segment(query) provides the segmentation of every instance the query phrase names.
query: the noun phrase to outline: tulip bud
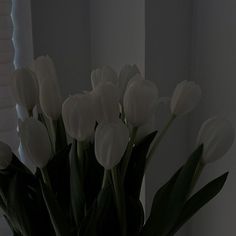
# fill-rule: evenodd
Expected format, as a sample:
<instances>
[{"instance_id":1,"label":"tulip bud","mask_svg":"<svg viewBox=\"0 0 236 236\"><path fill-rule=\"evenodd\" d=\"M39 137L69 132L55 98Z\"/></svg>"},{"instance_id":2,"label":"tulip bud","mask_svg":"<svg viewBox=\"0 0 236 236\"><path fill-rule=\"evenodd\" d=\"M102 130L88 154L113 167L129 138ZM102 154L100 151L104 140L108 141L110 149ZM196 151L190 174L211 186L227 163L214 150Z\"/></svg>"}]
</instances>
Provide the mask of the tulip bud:
<instances>
[{"instance_id":1,"label":"tulip bud","mask_svg":"<svg viewBox=\"0 0 236 236\"><path fill-rule=\"evenodd\" d=\"M144 80L141 76L142 75L137 74L128 85L125 93L123 102L124 106L124 110L127 121L135 127L138 127L142 125L153 115L155 108L156 103L158 99L158 90L154 83L148 80Z\"/></svg>"},{"instance_id":2,"label":"tulip bud","mask_svg":"<svg viewBox=\"0 0 236 236\"><path fill-rule=\"evenodd\" d=\"M37 167L42 168L46 166L51 157L52 152L50 142L49 135L48 135L46 127L40 122L39 121L32 118L28 118L20 124L19 128L19 132L21 140L22 146L28 158L32 159L31 160Z\"/></svg>"},{"instance_id":3,"label":"tulip bud","mask_svg":"<svg viewBox=\"0 0 236 236\"><path fill-rule=\"evenodd\" d=\"M6 144L0 141L0 170L6 169L11 163L12 161L12 152L10 147Z\"/></svg>"},{"instance_id":4,"label":"tulip bud","mask_svg":"<svg viewBox=\"0 0 236 236\"><path fill-rule=\"evenodd\" d=\"M34 73L29 70L29 69L24 68L22 69L18 69L13 73L11 86L12 84L12 90L17 103L22 106L26 108L28 111L32 111L35 106L38 102L38 98L39 94L38 84L35 76Z\"/></svg>"},{"instance_id":5,"label":"tulip bud","mask_svg":"<svg viewBox=\"0 0 236 236\"><path fill-rule=\"evenodd\" d=\"M87 93L85 94L75 95L70 97L66 99L62 106L62 115L66 130L71 137L79 141L83 141L89 138L93 134L95 126L95 119L93 106L93 102L91 94Z\"/></svg>"},{"instance_id":6,"label":"tulip bud","mask_svg":"<svg viewBox=\"0 0 236 236\"><path fill-rule=\"evenodd\" d=\"M195 82L191 81L184 80L176 86L171 101L171 110L172 114L177 116L179 115L183 115L193 110L199 101L201 97L201 89L199 85L195 84Z\"/></svg>"},{"instance_id":7,"label":"tulip bud","mask_svg":"<svg viewBox=\"0 0 236 236\"><path fill-rule=\"evenodd\" d=\"M235 132L233 127L231 123L227 120L223 118L218 117L214 117L204 122L200 129L197 140L197 145L203 144L204 146L202 161L205 164L212 162L222 157L229 149L232 145L235 137Z\"/></svg>"},{"instance_id":8,"label":"tulip bud","mask_svg":"<svg viewBox=\"0 0 236 236\"><path fill-rule=\"evenodd\" d=\"M120 120L116 121L118 122L108 123L100 123L96 129L95 136L95 152L97 160L105 169L111 169L117 165L119 163L123 156L125 152L129 139L129 131L126 125Z\"/></svg>"},{"instance_id":9,"label":"tulip bud","mask_svg":"<svg viewBox=\"0 0 236 236\"><path fill-rule=\"evenodd\" d=\"M31 67L32 67L32 70L36 73L37 77L37 78L40 82L39 83L45 80L53 80L57 81L57 76L54 64L52 60L49 56L41 56L37 58L36 59L33 63Z\"/></svg>"},{"instance_id":10,"label":"tulip bud","mask_svg":"<svg viewBox=\"0 0 236 236\"><path fill-rule=\"evenodd\" d=\"M148 135L157 130L158 128L157 121L160 113L160 109L168 105L169 107L170 99L171 98L165 97L160 97L155 104L155 107L153 115L148 119L146 123L138 128L138 131L135 139L137 144L139 142Z\"/></svg>"},{"instance_id":11,"label":"tulip bud","mask_svg":"<svg viewBox=\"0 0 236 236\"><path fill-rule=\"evenodd\" d=\"M140 74L140 72L137 66L135 65L126 65L121 69L120 73L118 83L120 95L120 101L122 104L123 100L124 94L127 87L128 83L132 77L133 78L136 74Z\"/></svg>"},{"instance_id":12,"label":"tulip bud","mask_svg":"<svg viewBox=\"0 0 236 236\"><path fill-rule=\"evenodd\" d=\"M111 67L107 66L103 66L102 68L98 68L92 71L91 76L91 81L93 89L99 85L99 84L107 82L110 82L116 85L118 80L117 74L116 73Z\"/></svg>"},{"instance_id":13,"label":"tulip bud","mask_svg":"<svg viewBox=\"0 0 236 236\"><path fill-rule=\"evenodd\" d=\"M118 88L111 83L109 82L105 82L107 83L103 83L99 84L92 92L92 94L94 101L94 106L96 117L97 122L101 123L102 122L112 122L118 119L119 117L119 105Z\"/></svg>"},{"instance_id":14,"label":"tulip bud","mask_svg":"<svg viewBox=\"0 0 236 236\"><path fill-rule=\"evenodd\" d=\"M54 64L52 60L49 56L44 57L43 55L35 60L33 67L36 74L39 82L40 102L41 108L45 115L53 120L58 120L59 117L61 113L62 105L62 99L58 82L57 81L57 77L55 68Z\"/></svg>"},{"instance_id":15,"label":"tulip bud","mask_svg":"<svg viewBox=\"0 0 236 236\"><path fill-rule=\"evenodd\" d=\"M62 103L62 99L58 83L56 81L52 80L46 80L41 83L40 84L40 103L42 111L46 114L45 115L53 120L58 120L59 116L61 115Z\"/></svg>"}]
</instances>

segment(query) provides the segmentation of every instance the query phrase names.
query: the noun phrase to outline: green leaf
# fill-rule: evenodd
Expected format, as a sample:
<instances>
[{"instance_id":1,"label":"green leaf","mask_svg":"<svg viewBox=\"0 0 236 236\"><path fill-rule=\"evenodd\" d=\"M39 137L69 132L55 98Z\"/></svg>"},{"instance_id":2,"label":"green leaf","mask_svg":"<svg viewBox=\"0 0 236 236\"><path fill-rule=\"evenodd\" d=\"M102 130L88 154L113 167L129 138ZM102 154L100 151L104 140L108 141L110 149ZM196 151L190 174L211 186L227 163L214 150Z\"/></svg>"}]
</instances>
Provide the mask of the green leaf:
<instances>
[{"instance_id":1,"label":"green leaf","mask_svg":"<svg viewBox=\"0 0 236 236\"><path fill-rule=\"evenodd\" d=\"M23 235L29 236L34 234L31 223L26 210L25 206L25 202L22 194L22 190L24 193L25 189L24 187L20 182L20 177L18 173L16 173L11 180L9 184L8 194L7 205L7 214L11 219L12 227L18 231Z\"/></svg>"},{"instance_id":2,"label":"green leaf","mask_svg":"<svg viewBox=\"0 0 236 236\"><path fill-rule=\"evenodd\" d=\"M83 220L81 224L81 226L79 230L79 234L77 235L88 236L97 236L96 230L97 224L97 202L95 201L93 205L88 212L86 216Z\"/></svg>"},{"instance_id":3,"label":"green leaf","mask_svg":"<svg viewBox=\"0 0 236 236\"><path fill-rule=\"evenodd\" d=\"M215 179L209 183L201 189L193 196L187 201L175 225L171 231L171 233L167 234L170 236L175 234L181 227L183 225L201 208L217 195L220 192L224 185L226 181L228 175L228 171L226 173Z\"/></svg>"},{"instance_id":4,"label":"green leaf","mask_svg":"<svg viewBox=\"0 0 236 236\"><path fill-rule=\"evenodd\" d=\"M155 131L147 136L138 144L133 148L132 154L129 163L125 179L125 190L127 194L132 196L136 199L139 199L142 183L142 182L144 175L146 158L149 148L153 140L157 133L157 131Z\"/></svg>"},{"instance_id":5,"label":"green leaf","mask_svg":"<svg viewBox=\"0 0 236 236\"><path fill-rule=\"evenodd\" d=\"M6 169L5 170L6 172L10 171L14 172L18 172L24 175L29 175L33 176L32 172L20 161L18 157L13 154L12 159L11 165ZM4 171L3 169L2 171Z\"/></svg>"},{"instance_id":6,"label":"green leaf","mask_svg":"<svg viewBox=\"0 0 236 236\"><path fill-rule=\"evenodd\" d=\"M126 209L128 230L128 235L139 235L144 223L144 213L142 204L139 199L135 199L131 197L127 196L126 201Z\"/></svg>"},{"instance_id":7,"label":"green leaf","mask_svg":"<svg viewBox=\"0 0 236 236\"><path fill-rule=\"evenodd\" d=\"M58 203L58 202L54 194L48 186L46 185L41 181L40 180L40 184L44 200L48 210L50 217L52 223L56 234L58 236L69 236L70 234L70 229L68 225L67 219L64 216L64 214Z\"/></svg>"},{"instance_id":8,"label":"green leaf","mask_svg":"<svg viewBox=\"0 0 236 236\"><path fill-rule=\"evenodd\" d=\"M45 117L43 113L38 113L38 119L43 125L44 123L44 125L48 130L48 121L47 117Z\"/></svg>"},{"instance_id":9,"label":"green leaf","mask_svg":"<svg viewBox=\"0 0 236 236\"><path fill-rule=\"evenodd\" d=\"M121 235L119 222L117 216L117 212L113 194L113 189L111 185L109 185L101 191L98 197L97 204L97 235L100 236L119 236Z\"/></svg>"},{"instance_id":10,"label":"green leaf","mask_svg":"<svg viewBox=\"0 0 236 236\"><path fill-rule=\"evenodd\" d=\"M165 185L160 188L155 195L154 198L150 215L143 228L141 234L143 236L159 236L163 230L164 224L164 219L163 217L165 213L168 203L169 198L174 185L182 169L180 168Z\"/></svg>"},{"instance_id":11,"label":"green leaf","mask_svg":"<svg viewBox=\"0 0 236 236\"><path fill-rule=\"evenodd\" d=\"M54 232L50 222L50 219L44 202L42 196L38 180L18 159L17 157L13 156L12 164L6 169L0 173L0 192L1 198L5 207L4 211L9 223L16 233L26 232L25 225L21 222L27 220L30 230L30 235L38 236L47 234L48 235L53 235ZM39 227L42 223L45 227Z\"/></svg>"},{"instance_id":12,"label":"green leaf","mask_svg":"<svg viewBox=\"0 0 236 236\"><path fill-rule=\"evenodd\" d=\"M101 189L103 179L104 169L101 165L97 162L94 150L94 144L92 143L88 143L86 147L84 149L84 172L83 170L84 176L84 190L86 201L86 209L88 210L93 204L99 193Z\"/></svg>"},{"instance_id":13,"label":"green leaf","mask_svg":"<svg viewBox=\"0 0 236 236\"><path fill-rule=\"evenodd\" d=\"M76 225L79 226L82 221L84 217L85 211L85 198L83 184L83 180L81 166L77 153L77 143L75 139L72 145L70 156L70 189L71 201L72 211Z\"/></svg>"},{"instance_id":14,"label":"green leaf","mask_svg":"<svg viewBox=\"0 0 236 236\"><path fill-rule=\"evenodd\" d=\"M69 154L71 149L71 145L68 145L62 150L53 157L49 162L47 166L48 171L52 186L53 190L55 193L57 197L59 203L66 215L69 217L70 199L70 163Z\"/></svg>"},{"instance_id":15,"label":"green leaf","mask_svg":"<svg viewBox=\"0 0 236 236\"><path fill-rule=\"evenodd\" d=\"M50 141L52 149L53 149L53 153L55 150L55 133L52 120L42 113L39 113L38 116L38 120L44 125L47 130L47 132L49 136Z\"/></svg>"},{"instance_id":16,"label":"green leaf","mask_svg":"<svg viewBox=\"0 0 236 236\"><path fill-rule=\"evenodd\" d=\"M192 186L193 179L201 157L202 155L203 149L203 145L200 145L193 153L187 161L181 170L171 192L169 200L167 209L164 217L166 220L165 219L166 227L165 232L167 231L168 232L170 228L172 228L176 221L190 193Z\"/></svg>"},{"instance_id":17,"label":"green leaf","mask_svg":"<svg viewBox=\"0 0 236 236\"><path fill-rule=\"evenodd\" d=\"M56 146L55 144L56 149L56 153L59 152L64 149L67 145L67 138L65 129L64 124L62 117L61 115L56 122L55 120L54 123L54 124L56 136Z\"/></svg>"}]
</instances>

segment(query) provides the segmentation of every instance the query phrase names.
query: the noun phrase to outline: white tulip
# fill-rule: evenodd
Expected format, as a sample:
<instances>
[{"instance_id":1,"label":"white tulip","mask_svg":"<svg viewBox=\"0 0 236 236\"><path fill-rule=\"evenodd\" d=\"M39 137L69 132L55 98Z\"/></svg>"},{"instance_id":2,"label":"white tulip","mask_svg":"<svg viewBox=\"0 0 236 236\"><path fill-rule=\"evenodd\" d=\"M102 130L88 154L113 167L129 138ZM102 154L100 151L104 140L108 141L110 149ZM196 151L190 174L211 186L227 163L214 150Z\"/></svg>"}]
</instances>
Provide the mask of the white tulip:
<instances>
[{"instance_id":1,"label":"white tulip","mask_svg":"<svg viewBox=\"0 0 236 236\"><path fill-rule=\"evenodd\" d=\"M176 86L171 100L171 104L170 105L172 114L177 116L179 115L183 115L193 110L198 103L201 97L201 90L200 86L195 83L196 82L184 80Z\"/></svg>"},{"instance_id":2,"label":"white tulip","mask_svg":"<svg viewBox=\"0 0 236 236\"><path fill-rule=\"evenodd\" d=\"M76 139L79 141L83 141L89 138L94 132L95 124L95 120L93 104L92 96L88 93L84 94L76 95L70 97L66 99L62 106L62 115L66 130L71 137Z\"/></svg>"},{"instance_id":3,"label":"white tulip","mask_svg":"<svg viewBox=\"0 0 236 236\"><path fill-rule=\"evenodd\" d=\"M125 91L127 87L128 83L132 77L133 78L136 74L140 74L140 72L137 66L135 65L125 65L121 70L119 76L118 84L119 88L120 96L120 102L123 103L123 99Z\"/></svg>"},{"instance_id":4,"label":"white tulip","mask_svg":"<svg viewBox=\"0 0 236 236\"><path fill-rule=\"evenodd\" d=\"M232 145L235 137L235 132L233 127L231 123L227 120L223 118L218 117L214 117L204 122L200 129L197 140L197 145L203 144L204 146L202 161L205 164L212 162L222 157L229 149Z\"/></svg>"},{"instance_id":5,"label":"white tulip","mask_svg":"<svg viewBox=\"0 0 236 236\"><path fill-rule=\"evenodd\" d=\"M20 124L19 128L19 132L21 140L22 146L27 156L37 167L42 168L46 166L51 157L52 152L50 142L49 135L48 135L46 127L40 122L39 121L32 118L28 118Z\"/></svg>"},{"instance_id":6,"label":"white tulip","mask_svg":"<svg viewBox=\"0 0 236 236\"><path fill-rule=\"evenodd\" d=\"M155 107L153 115L148 119L146 123L138 128L138 131L135 139L137 143L150 134L158 129L158 123L157 121L160 113L160 109L166 106L169 106L170 100L170 98L166 97L160 97L156 103L155 102Z\"/></svg>"},{"instance_id":7,"label":"white tulip","mask_svg":"<svg viewBox=\"0 0 236 236\"><path fill-rule=\"evenodd\" d=\"M93 89L99 85L99 84L107 82L110 82L116 85L118 80L118 77L116 73L111 67L107 66L103 66L102 68L98 68L92 71L91 76L91 81Z\"/></svg>"},{"instance_id":8,"label":"white tulip","mask_svg":"<svg viewBox=\"0 0 236 236\"><path fill-rule=\"evenodd\" d=\"M116 121L118 122L108 123L100 123L96 129L95 136L95 152L97 160L105 169L111 169L117 165L121 160L125 152L129 139L129 131L126 125L120 120Z\"/></svg>"},{"instance_id":9,"label":"white tulip","mask_svg":"<svg viewBox=\"0 0 236 236\"><path fill-rule=\"evenodd\" d=\"M54 64L52 60L49 56L42 56L37 58L34 62L31 68L35 71L39 84L40 105L42 110L45 114L45 115L53 120L57 120L59 117L61 113L62 105L62 98L59 86L57 79L57 76Z\"/></svg>"},{"instance_id":10,"label":"white tulip","mask_svg":"<svg viewBox=\"0 0 236 236\"><path fill-rule=\"evenodd\" d=\"M11 83L12 87L12 90L17 103L22 106L26 108L28 111L32 111L33 109L38 103L39 92L38 85L36 78L33 72L28 69L24 68L22 69L17 69L13 74Z\"/></svg>"},{"instance_id":11,"label":"white tulip","mask_svg":"<svg viewBox=\"0 0 236 236\"><path fill-rule=\"evenodd\" d=\"M46 80L42 82L41 81L39 90L40 92L40 105L42 110L45 114L45 115L53 120L58 120L59 116L61 115L62 103L62 99L58 83L56 81L52 80Z\"/></svg>"},{"instance_id":12,"label":"white tulip","mask_svg":"<svg viewBox=\"0 0 236 236\"><path fill-rule=\"evenodd\" d=\"M41 56L37 58L36 58L31 67L32 67L32 69L36 74L39 81L39 83L45 80L53 80L57 81L57 76L54 64L52 60L49 56Z\"/></svg>"},{"instance_id":13,"label":"white tulip","mask_svg":"<svg viewBox=\"0 0 236 236\"><path fill-rule=\"evenodd\" d=\"M144 80L141 76L142 75L137 74L128 85L125 93L123 102L124 106L124 110L127 121L135 127L138 127L142 125L147 122L147 121L153 114L155 110L155 106L158 99L158 90L155 84L152 82L148 80Z\"/></svg>"},{"instance_id":14,"label":"white tulip","mask_svg":"<svg viewBox=\"0 0 236 236\"><path fill-rule=\"evenodd\" d=\"M111 122L116 121L119 117L119 101L118 88L110 82L105 82L107 83L102 83L97 86L92 92L92 95L94 99L94 106L96 117L97 122L101 123L102 122Z\"/></svg>"},{"instance_id":15,"label":"white tulip","mask_svg":"<svg viewBox=\"0 0 236 236\"><path fill-rule=\"evenodd\" d=\"M6 169L11 163L12 161L12 152L10 147L6 144L0 141L0 170Z\"/></svg>"}]
</instances>

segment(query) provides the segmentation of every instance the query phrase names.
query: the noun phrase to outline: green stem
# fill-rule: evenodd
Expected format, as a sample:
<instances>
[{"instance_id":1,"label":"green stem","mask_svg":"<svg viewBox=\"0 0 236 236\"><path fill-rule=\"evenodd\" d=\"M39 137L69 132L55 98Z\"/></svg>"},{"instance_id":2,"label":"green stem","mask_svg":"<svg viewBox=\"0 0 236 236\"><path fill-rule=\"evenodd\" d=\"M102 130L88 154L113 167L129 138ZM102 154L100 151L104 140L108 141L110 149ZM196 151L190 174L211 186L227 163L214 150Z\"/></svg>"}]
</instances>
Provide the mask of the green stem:
<instances>
[{"instance_id":1,"label":"green stem","mask_svg":"<svg viewBox=\"0 0 236 236\"><path fill-rule=\"evenodd\" d=\"M86 162L85 150L86 148L86 142L82 141L77 141L77 154L79 163L79 167L80 173L79 173L81 181L81 187L84 193L85 189L85 174L87 169ZM87 215L87 212L86 199L84 199L84 215Z\"/></svg>"},{"instance_id":2,"label":"green stem","mask_svg":"<svg viewBox=\"0 0 236 236\"><path fill-rule=\"evenodd\" d=\"M77 151L78 153L77 154L80 161L80 162L83 161L84 157L85 142L79 141L77 141Z\"/></svg>"},{"instance_id":3,"label":"green stem","mask_svg":"<svg viewBox=\"0 0 236 236\"><path fill-rule=\"evenodd\" d=\"M60 116L57 120L53 120L53 125L55 137L55 148L56 152L58 152L64 148L67 144L67 138L65 129L63 121L61 114Z\"/></svg>"},{"instance_id":4,"label":"green stem","mask_svg":"<svg viewBox=\"0 0 236 236\"><path fill-rule=\"evenodd\" d=\"M139 127L134 127L132 130L130 139L124 156L123 158L122 167L121 172L122 170L122 180L124 181L128 166L131 154L132 154L133 147L135 143L135 139L137 134L138 128Z\"/></svg>"},{"instance_id":5,"label":"green stem","mask_svg":"<svg viewBox=\"0 0 236 236\"><path fill-rule=\"evenodd\" d=\"M107 185L110 172L109 170L104 169L104 174L103 179L102 188L103 190L106 186Z\"/></svg>"},{"instance_id":6,"label":"green stem","mask_svg":"<svg viewBox=\"0 0 236 236\"><path fill-rule=\"evenodd\" d=\"M84 150L85 145L84 144L86 143L79 141L77 141L77 153L79 164L80 171L79 175L81 176L81 183L84 190L84 181L85 167L86 169L85 164L85 157L84 152L85 148Z\"/></svg>"},{"instance_id":7,"label":"green stem","mask_svg":"<svg viewBox=\"0 0 236 236\"><path fill-rule=\"evenodd\" d=\"M121 119L125 124L125 116L124 107L125 106L121 105Z\"/></svg>"},{"instance_id":8,"label":"green stem","mask_svg":"<svg viewBox=\"0 0 236 236\"><path fill-rule=\"evenodd\" d=\"M45 118L47 119L47 123L45 119L45 121L47 124L48 131L49 135L51 138L51 142L53 154L56 154L56 136L54 124L51 118Z\"/></svg>"},{"instance_id":9,"label":"green stem","mask_svg":"<svg viewBox=\"0 0 236 236\"><path fill-rule=\"evenodd\" d=\"M122 186L119 178L118 177L117 167L114 167L111 172L112 176L113 183L114 187L115 198L117 209L117 213L120 224L121 234L121 236L126 236L127 232L126 217L125 196L122 194L121 188Z\"/></svg>"},{"instance_id":10,"label":"green stem","mask_svg":"<svg viewBox=\"0 0 236 236\"><path fill-rule=\"evenodd\" d=\"M50 131L50 128L48 126L44 116L42 113L39 113L38 115L38 119L46 128L49 138L50 144L52 149L53 155L55 154L55 150L53 149L55 149L53 144L52 135Z\"/></svg>"},{"instance_id":11,"label":"green stem","mask_svg":"<svg viewBox=\"0 0 236 236\"><path fill-rule=\"evenodd\" d=\"M201 174L204 167L204 164L201 162L200 161L195 171L195 173L193 177L190 189L188 193L187 198L190 197L198 180ZM164 236L172 236L174 235L173 230L174 229L176 228L174 228L170 229L164 230L166 231L161 234Z\"/></svg>"},{"instance_id":12,"label":"green stem","mask_svg":"<svg viewBox=\"0 0 236 236\"><path fill-rule=\"evenodd\" d=\"M159 136L158 135L156 139L155 139L153 144L147 156L146 160L146 164L145 169L146 169L150 162L156 149L160 143L162 139L165 135L172 124L176 118L176 115L172 115L171 118L170 118L161 132Z\"/></svg>"},{"instance_id":13,"label":"green stem","mask_svg":"<svg viewBox=\"0 0 236 236\"><path fill-rule=\"evenodd\" d=\"M45 184L52 190L52 187L50 179L48 172L47 167L45 167L39 170L41 170L42 177Z\"/></svg>"},{"instance_id":14,"label":"green stem","mask_svg":"<svg viewBox=\"0 0 236 236\"><path fill-rule=\"evenodd\" d=\"M32 110L28 110L29 117L33 117L33 108Z\"/></svg>"}]
</instances>

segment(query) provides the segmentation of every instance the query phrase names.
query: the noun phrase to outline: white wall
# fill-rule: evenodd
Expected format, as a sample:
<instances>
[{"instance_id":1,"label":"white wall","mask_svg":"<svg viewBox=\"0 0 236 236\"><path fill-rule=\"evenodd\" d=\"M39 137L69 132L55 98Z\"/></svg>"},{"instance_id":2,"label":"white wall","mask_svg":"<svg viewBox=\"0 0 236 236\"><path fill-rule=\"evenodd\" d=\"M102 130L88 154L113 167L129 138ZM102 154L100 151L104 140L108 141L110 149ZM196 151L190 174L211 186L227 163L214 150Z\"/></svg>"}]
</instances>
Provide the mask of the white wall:
<instances>
[{"instance_id":1,"label":"white wall","mask_svg":"<svg viewBox=\"0 0 236 236\"><path fill-rule=\"evenodd\" d=\"M199 127L201 122L210 116L219 115L224 115L230 119L236 125L236 101L235 97L236 79L236 13L236 1L232 0L195 0L193 43L193 63L192 78L198 80L203 89L203 98L201 104L195 112L193 118L190 123L192 128L188 130L195 136L196 132ZM232 236L236 235L236 206L235 202L236 196L236 187L235 183L236 175L236 160L235 156L236 148L235 144L232 149L224 159L208 166L203 175L199 186L228 170L231 171L228 180L222 192L210 203L200 211L193 219L192 229L189 235L198 236L207 236L211 235L218 236Z\"/></svg>"},{"instance_id":2,"label":"white wall","mask_svg":"<svg viewBox=\"0 0 236 236\"><path fill-rule=\"evenodd\" d=\"M91 38L91 57L92 67L95 68L101 65L108 64L112 66L118 71L125 64L137 64L144 73L145 35L145 23L144 19L145 5L145 1L143 0L91 0L90 3L90 16Z\"/></svg>"}]
</instances>

